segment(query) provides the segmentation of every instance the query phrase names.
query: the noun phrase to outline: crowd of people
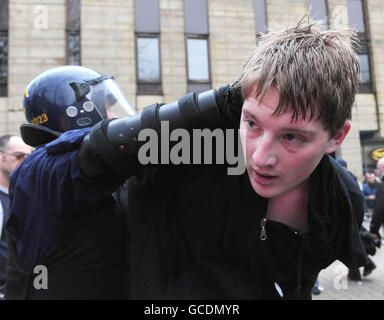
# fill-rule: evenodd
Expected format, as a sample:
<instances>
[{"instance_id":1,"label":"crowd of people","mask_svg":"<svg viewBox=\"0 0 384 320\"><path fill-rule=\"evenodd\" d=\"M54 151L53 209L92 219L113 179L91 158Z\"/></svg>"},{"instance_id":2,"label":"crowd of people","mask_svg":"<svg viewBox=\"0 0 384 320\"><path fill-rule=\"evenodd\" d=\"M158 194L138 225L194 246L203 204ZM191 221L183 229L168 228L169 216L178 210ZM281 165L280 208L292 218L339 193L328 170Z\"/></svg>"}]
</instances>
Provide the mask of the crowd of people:
<instances>
[{"instance_id":1,"label":"crowd of people","mask_svg":"<svg viewBox=\"0 0 384 320\"><path fill-rule=\"evenodd\" d=\"M363 277L369 276L377 267L372 258L381 246L383 235L379 232L384 222L384 157L377 161L376 168L367 168L364 172L364 177L363 181L359 181L355 175L350 171L348 169L348 164L344 159L338 158L336 160L341 167L349 173L359 186L364 198L364 227L362 224L360 232L368 258L368 262L364 267L361 274L360 269L348 269L348 279L352 281L362 281ZM312 291L312 293L316 295L321 294L323 289L317 280Z\"/></svg>"}]
</instances>

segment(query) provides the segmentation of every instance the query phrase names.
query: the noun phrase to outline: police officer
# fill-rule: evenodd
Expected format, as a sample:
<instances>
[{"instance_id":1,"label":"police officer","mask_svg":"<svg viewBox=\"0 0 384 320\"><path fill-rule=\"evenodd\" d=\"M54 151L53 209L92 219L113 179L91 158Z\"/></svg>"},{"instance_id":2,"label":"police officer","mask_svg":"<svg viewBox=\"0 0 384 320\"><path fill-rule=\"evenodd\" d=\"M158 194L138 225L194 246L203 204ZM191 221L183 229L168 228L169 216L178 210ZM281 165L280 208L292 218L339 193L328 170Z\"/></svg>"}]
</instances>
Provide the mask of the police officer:
<instances>
[{"instance_id":1,"label":"police officer","mask_svg":"<svg viewBox=\"0 0 384 320\"><path fill-rule=\"evenodd\" d=\"M161 106L156 104L146 109L141 115L137 115L120 90L113 78L84 67L67 66L48 70L32 80L25 90L24 107L28 123L21 125L21 134L25 143L38 147L11 178L10 193L11 200L10 217L7 225L10 245L6 294L6 299L123 299L129 297L128 286L129 265L126 260L126 245L128 241L126 216L121 211L112 194L131 176L138 172L142 166L136 157L139 146L138 135L142 128L158 129L161 120L169 120L173 123L187 128L216 126L230 123L233 117L239 116L238 108L217 109L216 97L219 104L230 106L229 101L236 96L241 108L242 96L227 85L216 91L210 91L200 95L193 93L184 96L177 102ZM111 118L124 117L118 120Z\"/></svg>"},{"instance_id":2,"label":"police officer","mask_svg":"<svg viewBox=\"0 0 384 320\"><path fill-rule=\"evenodd\" d=\"M66 66L52 69L43 73L31 81L25 90L24 101L24 109L28 123L21 128L22 137L27 144L37 147L30 160L12 176L10 187L11 206L8 226L10 246L6 294L6 299L120 299L126 297L124 281L124 218L115 204L111 194L122 180L115 185L104 188L83 177L77 165L77 146L81 143L82 135L88 128L111 115L132 115L134 111L112 78L87 68ZM61 133L71 129L77 129L58 139Z\"/></svg>"}]
</instances>

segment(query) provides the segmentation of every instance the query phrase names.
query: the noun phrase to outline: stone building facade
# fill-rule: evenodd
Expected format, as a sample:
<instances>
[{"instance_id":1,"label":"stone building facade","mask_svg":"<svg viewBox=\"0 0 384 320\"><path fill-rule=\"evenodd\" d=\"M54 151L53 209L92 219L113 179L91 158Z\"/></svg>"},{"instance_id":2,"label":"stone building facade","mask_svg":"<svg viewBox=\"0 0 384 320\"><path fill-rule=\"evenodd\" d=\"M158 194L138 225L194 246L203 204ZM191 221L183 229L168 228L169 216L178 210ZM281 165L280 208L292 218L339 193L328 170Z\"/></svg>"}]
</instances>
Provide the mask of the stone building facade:
<instances>
[{"instance_id":1,"label":"stone building facade","mask_svg":"<svg viewBox=\"0 0 384 320\"><path fill-rule=\"evenodd\" d=\"M81 65L90 67L102 73L114 75L122 89L133 105L140 109L155 102L170 102L183 95L196 85L202 88L214 88L237 79L244 62L256 46L258 33L265 26L271 27L292 25L296 23L308 12L316 16L315 9L323 10L329 27L350 26L355 16L350 12L351 6L362 6L364 18L369 61L369 76L371 80L371 88L357 95L353 111L352 129L338 155L348 161L350 170L361 178L364 165L375 165L370 156L370 151L383 145L384 123L384 2L380 0L236 0L229 1L215 0L177 0L26 0L0 0L8 5L7 56L7 92L0 97L0 133L18 133L20 124L25 121L22 106L22 101L24 90L29 81L44 70L68 63L68 33L72 26L68 24L68 6L76 2L79 9L79 23L78 42ZM141 90L142 86L138 80L138 58L140 54L137 50L138 38L141 34L139 21L146 27L155 29L143 33L145 38L153 36L158 40L159 79L155 90ZM194 43L195 49L205 43L208 51L204 57L208 62L207 77L201 83L188 79L192 76L189 64L195 60L188 52L189 40L201 40ZM193 8L202 10L201 15L194 13ZM195 19L200 25L193 24ZM4 11L0 16L4 20Z\"/></svg>"}]
</instances>

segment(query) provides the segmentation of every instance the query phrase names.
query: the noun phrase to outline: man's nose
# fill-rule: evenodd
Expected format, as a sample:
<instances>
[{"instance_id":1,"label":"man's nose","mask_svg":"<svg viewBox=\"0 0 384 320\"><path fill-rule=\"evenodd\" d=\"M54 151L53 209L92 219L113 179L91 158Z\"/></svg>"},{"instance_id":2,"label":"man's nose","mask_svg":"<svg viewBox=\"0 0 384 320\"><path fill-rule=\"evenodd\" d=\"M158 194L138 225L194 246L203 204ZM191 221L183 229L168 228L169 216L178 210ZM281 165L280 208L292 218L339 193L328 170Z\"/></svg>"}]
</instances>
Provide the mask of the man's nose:
<instances>
[{"instance_id":1,"label":"man's nose","mask_svg":"<svg viewBox=\"0 0 384 320\"><path fill-rule=\"evenodd\" d=\"M268 134L264 134L258 138L255 142L254 149L252 157L253 166L260 168L264 167L268 167L276 165L278 160L276 152L276 147L275 142L273 136L269 136Z\"/></svg>"}]
</instances>

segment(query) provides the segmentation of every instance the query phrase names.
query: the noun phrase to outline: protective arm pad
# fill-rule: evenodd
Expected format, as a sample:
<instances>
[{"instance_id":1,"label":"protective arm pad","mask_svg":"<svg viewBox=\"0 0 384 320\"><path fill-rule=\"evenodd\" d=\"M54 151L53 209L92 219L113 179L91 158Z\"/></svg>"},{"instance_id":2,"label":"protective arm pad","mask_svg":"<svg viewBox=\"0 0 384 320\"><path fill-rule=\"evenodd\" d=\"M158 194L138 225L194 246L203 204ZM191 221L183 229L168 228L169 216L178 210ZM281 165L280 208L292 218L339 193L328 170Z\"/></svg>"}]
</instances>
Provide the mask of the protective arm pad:
<instances>
[{"instance_id":1,"label":"protective arm pad","mask_svg":"<svg viewBox=\"0 0 384 320\"><path fill-rule=\"evenodd\" d=\"M151 129L155 130L160 138L161 121L168 121L170 133L173 129L182 128L189 130L206 128L213 129L223 126L223 121L216 104L215 90L211 90L199 94L195 93L191 93L184 96L177 101L165 105L155 104L144 109L141 114L114 120L104 120L93 128L90 133L84 140L79 152L79 156L80 166L84 174L89 177L94 177L106 174L111 171L115 172L127 178L133 175L142 167L139 162L138 157L138 152L141 146L146 142L138 140L140 131L144 129Z\"/></svg>"},{"instance_id":2,"label":"protective arm pad","mask_svg":"<svg viewBox=\"0 0 384 320\"><path fill-rule=\"evenodd\" d=\"M117 152L115 146L111 144L107 137L106 131L110 122L114 120L104 120L93 127L89 134L87 134L84 138L78 154L79 164L82 173L89 178L94 178L99 177L104 179L112 174L119 176L124 172L124 179L135 174L140 167L139 163L135 162L136 157L132 155L131 157L123 158L121 154Z\"/></svg>"}]
</instances>

